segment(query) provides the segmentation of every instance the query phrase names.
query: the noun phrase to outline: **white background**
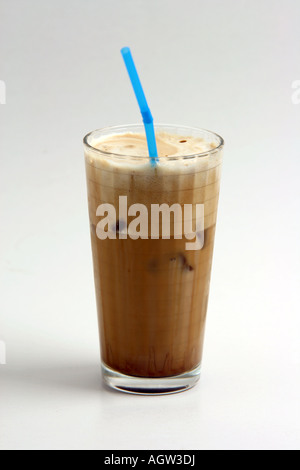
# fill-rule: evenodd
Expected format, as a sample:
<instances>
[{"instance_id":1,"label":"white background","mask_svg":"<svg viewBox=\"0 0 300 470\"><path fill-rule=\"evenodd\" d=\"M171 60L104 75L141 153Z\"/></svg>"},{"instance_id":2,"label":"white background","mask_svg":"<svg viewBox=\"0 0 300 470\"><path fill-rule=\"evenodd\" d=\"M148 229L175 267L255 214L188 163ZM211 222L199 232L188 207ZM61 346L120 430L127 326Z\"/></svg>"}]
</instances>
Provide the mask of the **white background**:
<instances>
[{"instance_id":1,"label":"white background","mask_svg":"<svg viewBox=\"0 0 300 470\"><path fill-rule=\"evenodd\" d=\"M300 449L300 371L299 268L300 104L292 104L292 83L300 78L300 3L294 0L0 0L0 79L7 83L7 103L0 106L1 196L0 207L1 253L0 340L6 341L8 365L0 367L0 449ZM100 379L99 353L82 146L82 136L89 131L103 126L140 122L140 114L118 49L131 46L156 121L203 127L219 132L226 140L224 166L209 309L202 380L193 390L177 395L161 397L130 396L104 389Z\"/></svg>"}]
</instances>

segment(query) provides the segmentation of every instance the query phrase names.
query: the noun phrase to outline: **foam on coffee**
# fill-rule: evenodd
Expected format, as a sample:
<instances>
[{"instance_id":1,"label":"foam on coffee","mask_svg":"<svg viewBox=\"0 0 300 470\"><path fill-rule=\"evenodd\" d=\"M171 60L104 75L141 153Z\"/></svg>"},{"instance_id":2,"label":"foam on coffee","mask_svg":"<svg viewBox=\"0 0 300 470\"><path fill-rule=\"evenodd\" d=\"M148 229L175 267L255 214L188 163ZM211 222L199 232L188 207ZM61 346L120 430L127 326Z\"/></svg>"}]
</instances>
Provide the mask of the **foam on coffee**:
<instances>
[{"instance_id":1,"label":"foam on coffee","mask_svg":"<svg viewBox=\"0 0 300 470\"><path fill-rule=\"evenodd\" d=\"M215 142L207 143L204 139L190 136L181 136L164 132L157 132L156 135L157 148L159 157L174 157L179 156L181 157L204 153L216 147ZM95 147L102 151L117 155L122 155L136 157L148 157L148 150L145 135L134 133L125 133L123 134L117 134L101 138L93 143Z\"/></svg>"}]
</instances>

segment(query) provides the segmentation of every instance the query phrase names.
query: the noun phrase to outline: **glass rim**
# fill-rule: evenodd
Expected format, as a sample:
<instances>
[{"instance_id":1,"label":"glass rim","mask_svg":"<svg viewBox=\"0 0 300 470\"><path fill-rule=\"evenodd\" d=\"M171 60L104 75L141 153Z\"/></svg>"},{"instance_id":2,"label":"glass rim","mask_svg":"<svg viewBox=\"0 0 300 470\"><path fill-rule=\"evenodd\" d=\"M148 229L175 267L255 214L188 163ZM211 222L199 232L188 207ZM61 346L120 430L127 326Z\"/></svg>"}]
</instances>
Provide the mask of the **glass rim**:
<instances>
[{"instance_id":1,"label":"glass rim","mask_svg":"<svg viewBox=\"0 0 300 470\"><path fill-rule=\"evenodd\" d=\"M214 148L207 150L204 152L198 152L193 154L173 156L158 156L159 160L163 161L172 159L172 160L193 158L198 157L207 157L220 151L224 146L224 139L218 134L212 131L206 129L190 126L171 124L163 124L159 123L154 125L154 128L160 129L166 128L183 129L184 131L201 132L209 134L218 139L218 145ZM117 133L116 131L124 130L124 132L134 128L139 128L144 131L144 124L139 123L135 124L130 124L111 126L97 129L90 132L84 137L83 142L88 149L101 155L109 157L110 156L121 158L140 159L149 160L149 156L142 155L140 156L131 156L127 154L119 154L112 152L108 152L95 147L89 143L89 139L96 133Z\"/></svg>"}]
</instances>

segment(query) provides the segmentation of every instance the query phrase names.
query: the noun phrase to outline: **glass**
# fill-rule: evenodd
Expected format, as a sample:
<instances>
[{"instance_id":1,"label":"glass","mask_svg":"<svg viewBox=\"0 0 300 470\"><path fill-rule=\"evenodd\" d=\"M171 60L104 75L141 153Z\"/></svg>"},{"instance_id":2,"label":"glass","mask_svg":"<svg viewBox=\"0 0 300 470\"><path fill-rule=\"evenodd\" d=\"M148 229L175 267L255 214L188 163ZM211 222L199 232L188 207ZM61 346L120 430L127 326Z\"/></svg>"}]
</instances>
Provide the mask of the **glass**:
<instances>
[{"instance_id":1,"label":"glass","mask_svg":"<svg viewBox=\"0 0 300 470\"><path fill-rule=\"evenodd\" d=\"M96 148L100 138L130 132L144 134L143 125L127 125L98 130L90 133L84 139L86 170L93 258L100 337L103 377L110 387L131 393L150 394L176 393L192 387L199 380L201 365L218 202L223 148L223 139L215 133L201 129L169 125L155 125L155 133L166 132L179 137L182 143L190 137L203 139L211 145L211 149L203 153L172 157L161 156L158 165L151 167L148 156L133 157L126 155L126 147L117 155ZM187 238L177 238L175 218L171 220L170 239L164 239L160 226L158 237L151 239L151 208L152 204L179 204L183 211L188 203L192 206L192 222L195 223L195 208L197 204L204 206L203 235L195 231L196 237L202 238L203 249L187 249ZM127 208L135 204L142 204L148 209L148 233L142 233L144 238L132 239L130 230L132 217L124 218L124 210L120 206L120 197L127 196ZM103 204L110 204L116 209L116 221L108 224L108 229L116 238L99 239L99 207Z\"/></svg>"}]
</instances>

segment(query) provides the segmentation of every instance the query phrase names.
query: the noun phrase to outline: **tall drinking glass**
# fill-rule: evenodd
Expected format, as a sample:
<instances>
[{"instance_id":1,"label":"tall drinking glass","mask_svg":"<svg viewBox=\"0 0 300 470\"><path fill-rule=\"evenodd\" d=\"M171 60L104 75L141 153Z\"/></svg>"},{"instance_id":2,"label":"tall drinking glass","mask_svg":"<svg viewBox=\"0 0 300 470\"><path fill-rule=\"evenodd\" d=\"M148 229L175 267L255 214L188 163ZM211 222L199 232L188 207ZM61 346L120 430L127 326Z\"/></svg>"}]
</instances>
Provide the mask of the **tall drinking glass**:
<instances>
[{"instance_id":1,"label":"tall drinking glass","mask_svg":"<svg viewBox=\"0 0 300 470\"><path fill-rule=\"evenodd\" d=\"M147 155L136 155L133 151L132 138L143 138L144 132L142 125L127 125L94 131L85 137L84 142L92 247L100 337L103 374L105 382L111 387L131 393L154 394L173 393L190 388L198 381L200 374L218 204L223 146L223 139L215 133L201 129L167 125L155 125L158 143L162 139L177 145L175 155L159 155L159 161L155 166L151 165ZM112 153L107 142L116 142ZM205 150L199 152L199 146L202 142ZM163 232L169 222L169 231ZM188 145L189 153L184 150Z\"/></svg>"}]
</instances>

